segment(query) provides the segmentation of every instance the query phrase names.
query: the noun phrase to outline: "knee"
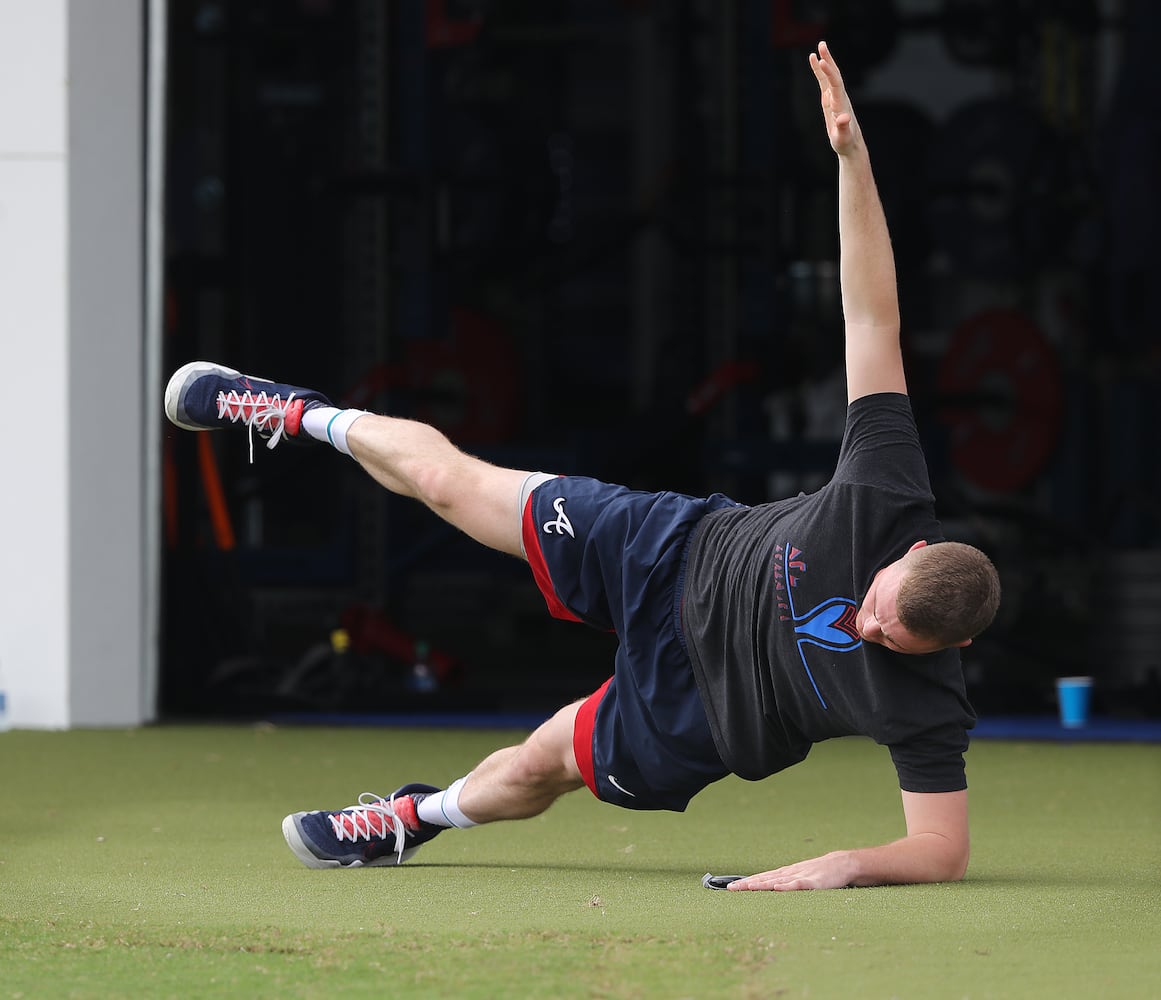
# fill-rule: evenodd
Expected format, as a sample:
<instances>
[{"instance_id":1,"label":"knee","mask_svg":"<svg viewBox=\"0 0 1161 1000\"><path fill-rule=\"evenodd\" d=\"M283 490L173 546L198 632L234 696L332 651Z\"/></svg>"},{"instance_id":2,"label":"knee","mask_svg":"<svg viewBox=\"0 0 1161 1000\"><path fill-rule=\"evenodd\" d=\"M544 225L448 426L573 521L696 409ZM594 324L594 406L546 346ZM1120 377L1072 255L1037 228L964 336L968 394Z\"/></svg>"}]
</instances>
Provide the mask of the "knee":
<instances>
[{"instance_id":1,"label":"knee","mask_svg":"<svg viewBox=\"0 0 1161 1000\"><path fill-rule=\"evenodd\" d=\"M435 461L416 465L412 476L417 498L427 506L438 512L450 510L457 496L462 494L463 490L455 470L450 463Z\"/></svg>"},{"instance_id":2,"label":"knee","mask_svg":"<svg viewBox=\"0 0 1161 1000\"><path fill-rule=\"evenodd\" d=\"M407 470L416 498L432 509L441 513L451 510L465 495L465 476L468 459L443 433L430 425L417 424L425 438L409 458Z\"/></svg>"},{"instance_id":3,"label":"knee","mask_svg":"<svg viewBox=\"0 0 1161 1000\"><path fill-rule=\"evenodd\" d=\"M514 777L524 787L546 797L553 797L575 789L583 783L572 759L571 740L567 748L557 746L556 741L545 739L545 734L538 732L532 734L526 742L520 746L513 762Z\"/></svg>"},{"instance_id":4,"label":"knee","mask_svg":"<svg viewBox=\"0 0 1161 1000\"><path fill-rule=\"evenodd\" d=\"M546 795L559 787L563 786L566 775L564 767L544 754L539 747L530 742L521 745L513 761L512 776L515 782L530 791Z\"/></svg>"}]
</instances>

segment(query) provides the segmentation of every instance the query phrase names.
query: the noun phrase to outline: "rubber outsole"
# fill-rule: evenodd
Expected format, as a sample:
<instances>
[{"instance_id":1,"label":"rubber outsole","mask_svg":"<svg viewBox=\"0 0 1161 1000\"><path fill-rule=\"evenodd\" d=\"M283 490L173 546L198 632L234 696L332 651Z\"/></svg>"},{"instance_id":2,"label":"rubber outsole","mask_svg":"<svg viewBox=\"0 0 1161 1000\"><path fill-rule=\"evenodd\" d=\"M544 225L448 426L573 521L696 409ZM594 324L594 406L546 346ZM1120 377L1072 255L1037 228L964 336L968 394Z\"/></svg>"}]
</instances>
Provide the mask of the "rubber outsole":
<instances>
[{"instance_id":1,"label":"rubber outsole","mask_svg":"<svg viewBox=\"0 0 1161 1000\"><path fill-rule=\"evenodd\" d=\"M287 844L298 859L307 867L317 869L344 867L350 868L395 866L407 862L419 850L419 846L404 850L401 859L394 853L367 862L358 860L345 864L341 861L317 857L303 839L295 819L306 814L301 812L286 816L282 823L282 831Z\"/></svg>"},{"instance_id":2,"label":"rubber outsole","mask_svg":"<svg viewBox=\"0 0 1161 1000\"><path fill-rule=\"evenodd\" d=\"M164 402L166 415L173 424L184 429L197 431L219 429L204 425L191 423L182 418L181 402L184 389L193 381L205 374L216 374L226 378L240 377L240 372L212 362L194 361L184 365L171 376L165 391Z\"/></svg>"}]
</instances>

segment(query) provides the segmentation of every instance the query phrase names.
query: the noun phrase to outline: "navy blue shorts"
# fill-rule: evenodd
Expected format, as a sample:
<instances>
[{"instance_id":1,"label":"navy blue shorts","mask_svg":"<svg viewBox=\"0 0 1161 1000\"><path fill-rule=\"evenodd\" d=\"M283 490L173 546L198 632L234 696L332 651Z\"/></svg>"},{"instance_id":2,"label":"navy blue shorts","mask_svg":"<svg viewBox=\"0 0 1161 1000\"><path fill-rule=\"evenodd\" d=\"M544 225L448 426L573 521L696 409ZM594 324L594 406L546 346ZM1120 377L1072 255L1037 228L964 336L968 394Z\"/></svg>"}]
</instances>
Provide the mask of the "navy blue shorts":
<instances>
[{"instance_id":1,"label":"navy blue shorts","mask_svg":"<svg viewBox=\"0 0 1161 1000\"><path fill-rule=\"evenodd\" d=\"M716 751L680 629L680 599L688 542L694 526L710 511L738 504L719 493L703 500L672 493L644 493L582 477L559 477L534 489L523 510L522 538L534 576L553 616L616 632L619 640L613 677L580 707L574 731L575 756L587 786L599 799L629 808L683 811L695 793L728 773Z\"/></svg>"}]
</instances>

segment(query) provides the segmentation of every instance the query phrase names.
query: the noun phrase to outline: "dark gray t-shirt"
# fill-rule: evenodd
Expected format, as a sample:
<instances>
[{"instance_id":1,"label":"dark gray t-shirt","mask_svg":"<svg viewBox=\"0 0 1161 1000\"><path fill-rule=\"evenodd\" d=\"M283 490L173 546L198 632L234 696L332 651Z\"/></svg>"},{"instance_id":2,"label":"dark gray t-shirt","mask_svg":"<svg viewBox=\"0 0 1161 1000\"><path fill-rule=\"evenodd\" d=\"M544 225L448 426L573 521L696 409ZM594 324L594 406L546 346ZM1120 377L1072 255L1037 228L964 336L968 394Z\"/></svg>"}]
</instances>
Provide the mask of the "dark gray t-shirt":
<instances>
[{"instance_id":1,"label":"dark gray t-shirt","mask_svg":"<svg viewBox=\"0 0 1161 1000\"><path fill-rule=\"evenodd\" d=\"M725 765L743 778L758 780L804 759L813 743L839 736L864 735L890 748L902 789L924 793L965 789L963 755L975 717L966 696L958 648L921 656L906 655L860 640L854 615L877 571L903 555L916 540L942 541L924 458L907 396L877 393L850 404L838 465L831 481L818 492L756 507L731 508L708 515L699 525L690 544L682 601L683 632L716 745Z\"/></svg>"}]
</instances>

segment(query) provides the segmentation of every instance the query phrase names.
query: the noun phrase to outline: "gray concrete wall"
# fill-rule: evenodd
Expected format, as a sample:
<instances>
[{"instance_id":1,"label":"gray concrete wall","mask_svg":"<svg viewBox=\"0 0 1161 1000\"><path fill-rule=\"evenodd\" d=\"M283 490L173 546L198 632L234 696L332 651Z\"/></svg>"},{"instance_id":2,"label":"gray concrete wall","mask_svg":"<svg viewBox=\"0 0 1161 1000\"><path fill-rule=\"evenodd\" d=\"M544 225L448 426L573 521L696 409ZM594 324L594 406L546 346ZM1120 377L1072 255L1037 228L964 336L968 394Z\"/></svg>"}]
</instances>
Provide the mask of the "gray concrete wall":
<instances>
[{"instance_id":1,"label":"gray concrete wall","mask_svg":"<svg viewBox=\"0 0 1161 1000\"><path fill-rule=\"evenodd\" d=\"M69 719L72 726L137 723L150 713L142 702L144 525L143 468L144 421L160 415L143 413L146 390L143 367L144 48L141 0L71 0L68 17L68 379L68 461Z\"/></svg>"}]
</instances>

